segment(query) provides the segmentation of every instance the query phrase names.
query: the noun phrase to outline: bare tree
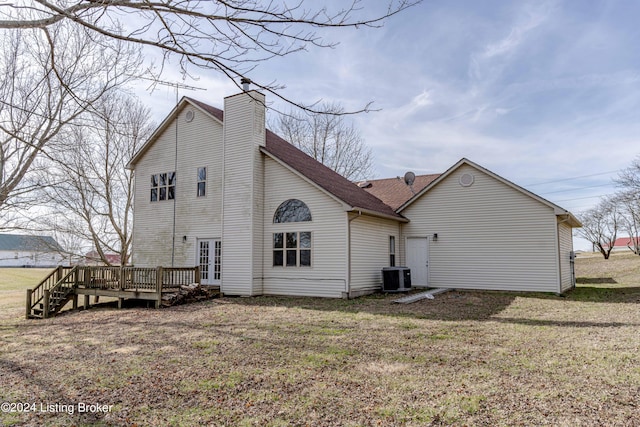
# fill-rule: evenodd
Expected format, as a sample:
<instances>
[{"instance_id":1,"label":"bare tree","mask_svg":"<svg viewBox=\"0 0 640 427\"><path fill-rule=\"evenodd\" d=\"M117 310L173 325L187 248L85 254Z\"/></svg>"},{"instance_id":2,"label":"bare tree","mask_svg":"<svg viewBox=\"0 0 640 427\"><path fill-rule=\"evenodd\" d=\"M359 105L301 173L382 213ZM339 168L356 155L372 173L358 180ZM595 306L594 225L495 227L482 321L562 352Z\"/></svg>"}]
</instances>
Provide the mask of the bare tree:
<instances>
[{"instance_id":1,"label":"bare tree","mask_svg":"<svg viewBox=\"0 0 640 427\"><path fill-rule=\"evenodd\" d=\"M621 228L628 233L629 239L627 246L631 251L637 255L640 255L640 242L638 238L640 235L640 201L639 192L632 190L627 190L616 195L615 199L619 207L621 215Z\"/></svg>"},{"instance_id":2,"label":"bare tree","mask_svg":"<svg viewBox=\"0 0 640 427\"><path fill-rule=\"evenodd\" d=\"M593 244L605 259L609 259L612 249L617 238L617 234L621 226L622 218L615 199L603 199L596 207L589 210L578 217L582 223L582 228L577 230L577 234Z\"/></svg>"},{"instance_id":3,"label":"bare tree","mask_svg":"<svg viewBox=\"0 0 640 427\"><path fill-rule=\"evenodd\" d=\"M57 155L42 179L53 183L45 188L49 208L44 216L38 221L41 227L78 238L90 244L97 254L96 259L110 266L109 253L119 253L121 266L129 262L131 247L133 212L133 172L125 168L134 154L150 136L153 130L148 109L135 100L122 94L111 93L108 97L102 98L82 127L74 127L69 137L55 142Z\"/></svg>"},{"instance_id":4,"label":"bare tree","mask_svg":"<svg viewBox=\"0 0 640 427\"><path fill-rule=\"evenodd\" d=\"M350 180L358 180L372 177L373 169L373 158L371 150L365 143L360 133L352 123L346 121L344 116L340 114L343 110L338 104L323 104L322 109L332 114L310 113L293 111L288 114L278 116L273 126L275 132L313 158Z\"/></svg>"},{"instance_id":5,"label":"bare tree","mask_svg":"<svg viewBox=\"0 0 640 427\"><path fill-rule=\"evenodd\" d=\"M188 73L188 67L194 65L219 71L237 84L239 77L247 76L260 62L305 50L310 47L332 47L336 44L326 41L318 34L319 30L344 28L379 27L388 18L419 2L421 0L389 0L382 10L372 11L374 4L368 3L365 7L360 0L353 0L334 10L311 1L299 0L292 5L287 2L252 0L169 0L147 1L121 0L25 0L0 5L0 29L46 29L63 22L79 26L94 34L153 48L162 52L164 58L177 57L183 72ZM256 82L258 87L296 106L313 110L313 105L304 105L279 94L283 87L275 82ZM64 45L56 45L57 49L63 50Z\"/></svg>"},{"instance_id":6,"label":"bare tree","mask_svg":"<svg viewBox=\"0 0 640 427\"><path fill-rule=\"evenodd\" d=\"M58 138L103 96L129 80L139 71L141 59L139 52L119 41L103 44L87 31L62 25L53 25L41 30L29 30L0 33L2 44L0 48L0 215L8 210L33 204L34 191L43 184L28 175L37 172L39 165L37 159L48 156L47 146L54 138Z\"/></svg>"},{"instance_id":7,"label":"bare tree","mask_svg":"<svg viewBox=\"0 0 640 427\"><path fill-rule=\"evenodd\" d=\"M624 169L614 181L618 187L622 187L622 191L616 195L616 200L622 213L622 221L623 229L628 233L630 240L628 248L636 254L640 256L640 242L638 238L640 235L640 157L636 157L628 168Z\"/></svg>"},{"instance_id":8,"label":"bare tree","mask_svg":"<svg viewBox=\"0 0 640 427\"><path fill-rule=\"evenodd\" d=\"M614 179L614 181L618 186L623 188L629 191L635 192L636 197L640 197L640 156L634 159L629 167L620 172L618 178Z\"/></svg>"}]
</instances>

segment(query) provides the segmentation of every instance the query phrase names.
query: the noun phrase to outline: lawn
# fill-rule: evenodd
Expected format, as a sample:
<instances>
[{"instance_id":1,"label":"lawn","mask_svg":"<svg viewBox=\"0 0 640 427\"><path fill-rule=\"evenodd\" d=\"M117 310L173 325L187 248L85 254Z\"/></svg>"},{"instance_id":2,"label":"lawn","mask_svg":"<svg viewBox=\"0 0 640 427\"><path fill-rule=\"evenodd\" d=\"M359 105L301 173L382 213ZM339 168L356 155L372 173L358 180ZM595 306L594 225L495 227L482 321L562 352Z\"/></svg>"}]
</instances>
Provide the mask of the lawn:
<instances>
[{"instance_id":1,"label":"lawn","mask_svg":"<svg viewBox=\"0 0 640 427\"><path fill-rule=\"evenodd\" d=\"M23 315L24 317L26 296L25 290L29 288L33 288L53 269L29 268L0 268L0 320Z\"/></svg>"},{"instance_id":2,"label":"lawn","mask_svg":"<svg viewBox=\"0 0 640 427\"><path fill-rule=\"evenodd\" d=\"M192 305L161 309L132 308L124 310L100 308L76 312L45 320L23 320L23 310L4 310L4 293L0 306L0 401L36 403L36 410L26 413L0 413L1 425L206 426L210 425L285 426L566 425L640 425L640 256L616 255L609 262L597 257L580 257L577 261L578 288L565 296L496 292L449 292L409 305L393 304L394 296L377 295L351 300L271 297L218 299ZM109 411L78 413L79 403L105 405ZM41 412L49 407L63 412Z\"/></svg>"}]
</instances>

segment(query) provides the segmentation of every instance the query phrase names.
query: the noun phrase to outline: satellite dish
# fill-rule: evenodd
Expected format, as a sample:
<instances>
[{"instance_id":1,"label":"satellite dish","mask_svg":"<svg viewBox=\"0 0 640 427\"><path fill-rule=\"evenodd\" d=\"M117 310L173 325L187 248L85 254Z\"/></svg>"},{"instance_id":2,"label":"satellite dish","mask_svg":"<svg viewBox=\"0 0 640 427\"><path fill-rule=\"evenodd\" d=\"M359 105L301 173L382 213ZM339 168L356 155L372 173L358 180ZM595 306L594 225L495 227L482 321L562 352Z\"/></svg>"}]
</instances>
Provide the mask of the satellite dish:
<instances>
[{"instance_id":1,"label":"satellite dish","mask_svg":"<svg viewBox=\"0 0 640 427\"><path fill-rule=\"evenodd\" d=\"M405 173L404 178L405 183L409 186L413 185L413 184L415 181L415 177L416 177L415 173L409 171Z\"/></svg>"}]
</instances>

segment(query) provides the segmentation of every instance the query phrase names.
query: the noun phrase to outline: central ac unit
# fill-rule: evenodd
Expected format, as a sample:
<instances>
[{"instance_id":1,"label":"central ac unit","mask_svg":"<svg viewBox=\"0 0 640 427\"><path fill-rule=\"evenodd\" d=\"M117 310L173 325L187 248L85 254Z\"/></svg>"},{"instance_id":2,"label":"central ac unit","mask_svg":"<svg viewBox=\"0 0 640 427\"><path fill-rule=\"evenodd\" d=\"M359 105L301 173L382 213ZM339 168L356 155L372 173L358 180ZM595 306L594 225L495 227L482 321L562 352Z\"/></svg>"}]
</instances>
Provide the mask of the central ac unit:
<instances>
[{"instance_id":1,"label":"central ac unit","mask_svg":"<svg viewBox=\"0 0 640 427\"><path fill-rule=\"evenodd\" d=\"M385 267L382 269L383 283L383 292L405 292L411 290L411 275L409 267Z\"/></svg>"}]
</instances>

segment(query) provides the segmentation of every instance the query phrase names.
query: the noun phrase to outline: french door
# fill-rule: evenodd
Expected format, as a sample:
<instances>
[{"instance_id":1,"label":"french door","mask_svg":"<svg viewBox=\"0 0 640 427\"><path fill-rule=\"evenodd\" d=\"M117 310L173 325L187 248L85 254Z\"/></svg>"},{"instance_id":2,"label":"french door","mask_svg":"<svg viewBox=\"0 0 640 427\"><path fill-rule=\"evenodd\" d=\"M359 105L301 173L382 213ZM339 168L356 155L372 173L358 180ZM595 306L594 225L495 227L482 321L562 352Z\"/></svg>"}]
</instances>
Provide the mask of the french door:
<instances>
[{"instance_id":1,"label":"french door","mask_svg":"<svg viewBox=\"0 0 640 427\"><path fill-rule=\"evenodd\" d=\"M201 284L210 285L219 285L221 277L221 241L218 239L198 239L198 262L200 269L200 276Z\"/></svg>"}]
</instances>

